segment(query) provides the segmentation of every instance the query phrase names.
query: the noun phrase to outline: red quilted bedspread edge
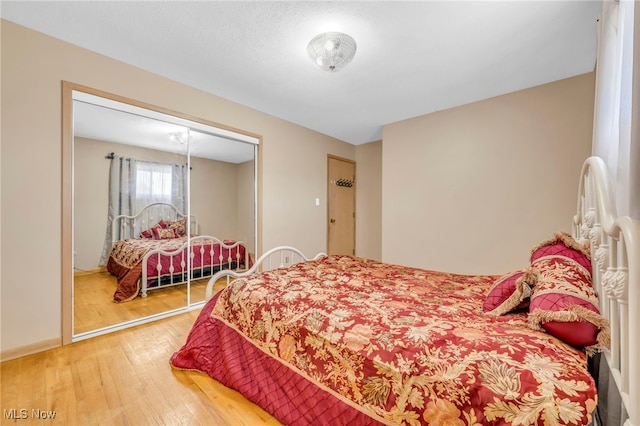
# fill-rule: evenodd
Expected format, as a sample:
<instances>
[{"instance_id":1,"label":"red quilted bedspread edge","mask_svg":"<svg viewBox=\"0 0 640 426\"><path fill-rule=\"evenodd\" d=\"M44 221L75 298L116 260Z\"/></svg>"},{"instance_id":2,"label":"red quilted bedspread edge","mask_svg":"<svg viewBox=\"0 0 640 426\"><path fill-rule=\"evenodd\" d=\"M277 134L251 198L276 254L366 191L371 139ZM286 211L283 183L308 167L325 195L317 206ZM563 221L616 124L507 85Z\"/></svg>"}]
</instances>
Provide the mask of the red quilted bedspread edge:
<instances>
[{"instance_id":1,"label":"red quilted bedspread edge","mask_svg":"<svg viewBox=\"0 0 640 426\"><path fill-rule=\"evenodd\" d=\"M285 424L305 425L338 424L377 425L381 423L345 403L329 393L313 385L304 378L258 349L243 338L234 330L222 322L211 317L211 312L218 294L206 304L196 321L184 346L171 357L170 364L175 369L202 371L231 389L237 390L248 399L264 409ZM302 404L298 401L313 401L313 404Z\"/></svg>"}]
</instances>

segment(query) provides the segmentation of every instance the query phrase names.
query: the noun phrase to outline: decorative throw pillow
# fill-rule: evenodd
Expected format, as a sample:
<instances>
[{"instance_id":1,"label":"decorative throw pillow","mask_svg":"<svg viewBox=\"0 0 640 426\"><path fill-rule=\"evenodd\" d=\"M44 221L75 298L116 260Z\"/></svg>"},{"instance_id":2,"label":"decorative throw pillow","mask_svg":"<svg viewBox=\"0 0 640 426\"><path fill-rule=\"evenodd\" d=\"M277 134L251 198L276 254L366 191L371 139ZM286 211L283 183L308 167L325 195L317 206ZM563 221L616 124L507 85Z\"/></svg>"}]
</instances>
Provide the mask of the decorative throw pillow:
<instances>
[{"instance_id":1,"label":"decorative throw pillow","mask_svg":"<svg viewBox=\"0 0 640 426\"><path fill-rule=\"evenodd\" d=\"M177 238L177 236L175 230L170 228L164 228L156 227L158 228L153 228L154 238L158 240L165 239L170 239Z\"/></svg>"},{"instance_id":2,"label":"decorative throw pillow","mask_svg":"<svg viewBox=\"0 0 640 426\"><path fill-rule=\"evenodd\" d=\"M158 228L163 229L167 227L167 223L162 220L150 228L144 231L143 231L139 234L139 238L153 239L155 238L154 229Z\"/></svg>"},{"instance_id":3,"label":"decorative throw pillow","mask_svg":"<svg viewBox=\"0 0 640 426\"><path fill-rule=\"evenodd\" d=\"M186 219L182 219L177 221L168 223L166 227L166 228L174 230L177 237L181 237L186 235Z\"/></svg>"},{"instance_id":4,"label":"decorative throw pillow","mask_svg":"<svg viewBox=\"0 0 640 426\"><path fill-rule=\"evenodd\" d=\"M558 255L539 257L531 265L539 271L539 279L532 292L529 308L529 326L535 329L543 329L550 334L576 347L608 347L610 343L610 338L608 321L599 314L597 295L592 286L590 268L588 269L575 259Z\"/></svg>"},{"instance_id":5,"label":"decorative throw pillow","mask_svg":"<svg viewBox=\"0 0 640 426\"><path fill-rule=\"evenodd\" d=\"M570 235L566 233L556 233L554 237L535 246L531 251L531 255L530 259L531 263L543 257L550 256L560 256L575 260L577 262L591 273L591 266L590 243L588 240L585 244L580 244Z\"/></svg>"},{"instance_id":6,"label":"decorative throw pillow","mask_svg":"<svg viewBox=\"0 0 640 426\"><path fill-rule=\"evenodd\" d=\"M489 315L503 315L516 309L522 309L527 307L532 288L535 286L538 278L538 271L531 268L512 272L497 279L488 293L483 306L483 311Z\"/></svg>"}]
</instances>

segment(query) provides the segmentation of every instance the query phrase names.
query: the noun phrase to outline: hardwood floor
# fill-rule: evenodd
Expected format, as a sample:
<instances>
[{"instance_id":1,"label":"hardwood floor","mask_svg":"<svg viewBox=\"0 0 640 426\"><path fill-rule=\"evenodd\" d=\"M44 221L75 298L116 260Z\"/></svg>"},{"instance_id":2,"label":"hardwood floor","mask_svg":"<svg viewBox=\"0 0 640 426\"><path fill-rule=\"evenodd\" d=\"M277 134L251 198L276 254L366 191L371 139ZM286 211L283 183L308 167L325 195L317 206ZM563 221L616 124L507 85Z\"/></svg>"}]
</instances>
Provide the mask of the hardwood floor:
<instances>
[{"instance_id":1,"label":"hardwood floor","mask_svg":"<svg viewBox=\"0 0 640 426\"><path fill-rule=\"evenodd\" d=\"M190 312L136 327L82 341L56 349L5 362L0 365L2 418L0 424L122 425L281 425L273 417L238 393L224 386L202 373L173 370L169 364L170 355L181 347L199 311ZM41 420L54 413L54 419Z\"/></svg>"},{"instance_id":2,"label":"hardwood floor","mask_svg":"<svg viewBox=\"0 0 640 426\"><path fill-rule=\"evenodd\" d=\"M129 302L117 303L113 302L113 294L117 287L117 279L103 268L90 271L78 272L74 274L74 334L78 334L136 319L183 307L187 305L186 284L157 289L149 290L147 298L137 297ZM208 279L200 279L191 282L191 302L205 300L205 291Z\"/></svg>"}]
</instances>

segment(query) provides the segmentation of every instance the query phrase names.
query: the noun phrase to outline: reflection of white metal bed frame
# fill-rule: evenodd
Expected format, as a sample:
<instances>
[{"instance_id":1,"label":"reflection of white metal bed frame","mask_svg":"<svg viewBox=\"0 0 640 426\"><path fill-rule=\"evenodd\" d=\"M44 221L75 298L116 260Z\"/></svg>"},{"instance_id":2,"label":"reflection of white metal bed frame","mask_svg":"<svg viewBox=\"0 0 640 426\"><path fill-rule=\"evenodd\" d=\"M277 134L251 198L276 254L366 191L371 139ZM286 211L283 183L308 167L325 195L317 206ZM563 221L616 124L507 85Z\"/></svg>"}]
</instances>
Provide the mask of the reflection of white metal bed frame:
<instances>
[{"instance_id":1,"label":"reflection of white metal bed frame","mask_svg":"<svg viewBox=\"0 0 640 426\"><path fill-rule=\"evenodd\" d=\"M141 232L156 224L161 220L168 221L175 221L185 219L187 216L171 203L163 202L155 202L147 205L134 215L120 215L116 216L112 219L111 230L111 238L112 244L117 241L133 238L137 238ZM195 215L190 215L190 228L189 233L193 234L198 232L198 224Z\"/></svg>"},{"instance_id":2,"label":"reflection of white metal bed frame","mask_svg":"<svg viewBox=\"0 0 640 426\"><path fill-rule=\"evenodd\" d=\"M164 282L158 277L158 285L154 287L149 287L148 266L149 259L156 258L158 267L160 268L162 256L171 258L176 255L180 255L180 265L170 266L170 273L177 269L183 270L188 261L192 266L196 256L205 257L204 246L200 248L199 253L193 252L189 261L185 258L185 254L189 252L186 247L205 240L213 240L212 249L215 244L219 244L222 250L229 249L229 256L225 260L221 252L215 264L219 269L228 264L242 265L249 265L249 255L245 242L237 241L232 244L227 244L218 238L205 235L198 235L190 238L179 248L173 251L152 250L145 254L142 261L142 273L140 281L140 296L145 298L149 289L162 288L186 283L188 279L195 279L206 278L216 272L215 268L206 269L209 265L194 266L188 267L188 274L180 273L168 275L168 282ZM156 202L148 204L135 215L118 215L112 219L112 244L121 240L139 237L140 232L145 230L156 224L161 220L168 221L181 220L188 217L172 204L164 202ZM190 215L188 234L196 233L198 228L197 217ZM231 257L231 250L241 246L245 246L245 257L241 259L237 250L236 260Z\"/></svg>"},{"instance_id":3,"label":"reflection of white metal bed frame","mask_svg":"<svg viewBox=\"0 0 640 426\"><path fill-rule=\"evenodd\" d=\"M248 265L249 254L245 244L241 241L237 241L230 245L226 244L218 238L210 236L197 236L191 238L182 246L174 251L153 250L147 253L143 258L140 292L141 297L147 297L147 290L163 287L161 288L181 284L187 282L187 278L191 280L205 278L210 276L217 272L215 268L221 269L225 266L234 264L238 266L241 264ZM212 251L215 244L219 244L222 250L228 249L229 256L225 259L221 252L213 267L207 269L209 265L205 266L191 266L188 270L188 277L183 276L183 274L175 274L168 275L169 282L162 282L158 277L158 287L148 288L148 270L147 265L149 260L153 257L157 257L157 264L160 265L162 256L166 256L171 259L176 255L180 255L181 269L186 265L185 253L192 251L186 249L188 245L195 246L198 241L213 240L211 247ZM244 259L240 258L239 250L236 251L236 260L231 257L232 249L241 246L245 246L245 254ZM192 252L192 258L188 262L193 262L195 256L205 257L204 247L200 246L200 250L194 250L197 252ZM213 258L213 251L209 254ZM173 264L170 271L173 272Z\"/></svg>"},{"instance_id":4,"label":"reflection of white metal bed frame","mask_svg":"<svg viewBox=\"0 0 640 426\"><path fill-rule=\"evenodd\" d=\"M577 213L574 219L573 233L576 238L587 239L591 242L592 264L593 272L592 277L594 287L599 294L601 314L609 320L611 329L611 348L604 353L608 365L629 418L624 426L640 426L640 221L617 216L613 193L606 167L603 161L597 157L590 157L583 165L580 182Z\"/></svg>"}]
</instances>

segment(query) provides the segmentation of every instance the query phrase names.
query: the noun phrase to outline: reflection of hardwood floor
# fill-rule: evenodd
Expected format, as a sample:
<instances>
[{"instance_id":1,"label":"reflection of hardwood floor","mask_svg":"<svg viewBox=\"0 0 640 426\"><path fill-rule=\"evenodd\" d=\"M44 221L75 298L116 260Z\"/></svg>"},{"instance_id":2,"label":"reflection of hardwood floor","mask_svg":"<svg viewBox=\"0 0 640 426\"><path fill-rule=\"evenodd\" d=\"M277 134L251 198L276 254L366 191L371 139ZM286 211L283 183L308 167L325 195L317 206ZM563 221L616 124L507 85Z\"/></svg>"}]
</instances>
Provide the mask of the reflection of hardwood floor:
<instances>
[{"instance_id":1,"label":"reflection of hardwood floor","mask_svg":"<svg viewBox=\"0 0 640 426\"><path fill-rule=\"evenodd\" d=\"M0 399L5 410L16 409L19 417L22 409L27 410L28 420L0 418L0 424L47 425L198 425L240 426L281 425L274 418L236 392L222 385L203 373L173 370L169 365L170 356L185 343L187 335L200 311L192 311L169 318L85 340L48 351L1 363ZM38 420L31 410L55 411L55 419Z\"/></svg>"},{"instance_id":2,"label":"reflection of hardwood floor","mask_svg":"<svg viewBox=\"0 0 640 426\"><path fill-rule=\"evenodd\" d=\"M74 277L74 334L82 333L171 310L187 306L186 284L152 290L149 290L147 298L137 297L129 302L117 303L113 302L113 295L117 286L117 279L103 268L91 271L75 272ZM204 300L208 278L191 282L191 303ZM220 283L216 288L220 288L224 283Z\"/></svg>"}]
</instances>

